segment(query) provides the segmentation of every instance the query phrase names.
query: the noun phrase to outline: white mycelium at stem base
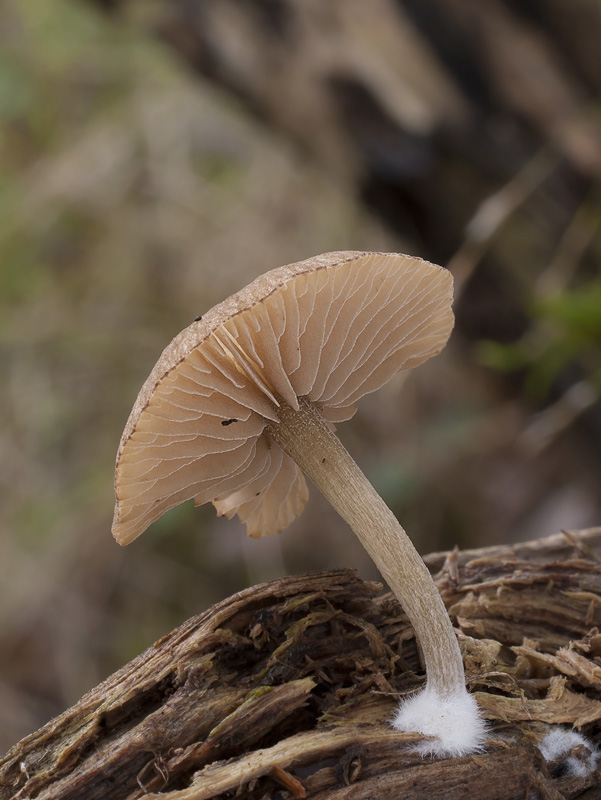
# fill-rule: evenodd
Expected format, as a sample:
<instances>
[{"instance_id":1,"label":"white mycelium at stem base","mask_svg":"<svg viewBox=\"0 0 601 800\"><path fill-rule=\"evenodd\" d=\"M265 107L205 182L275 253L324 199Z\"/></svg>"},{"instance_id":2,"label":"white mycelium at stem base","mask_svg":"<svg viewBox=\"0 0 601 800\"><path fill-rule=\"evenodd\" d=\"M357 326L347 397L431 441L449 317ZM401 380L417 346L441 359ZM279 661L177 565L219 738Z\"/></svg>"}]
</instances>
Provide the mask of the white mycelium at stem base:
<instances>
[{"instance_id":1,"label":"white mycelium at stem base","mask_svg":"<svg viewBox=\"0 0 601 800\"><path fill-rule=\"evenodd\" d=\"M403 702L393 721L393 726L400 730L415 731L438 738L420 744L419 752L453 756L465 755L481 748L485 731L475 700L466 690L463 664L456 636L440 595L426 566L396 518L372 486L314 405L302 400L298 411L284 405L278 411L279 423L269 422L268 434L300 467L315 484L356 534L401 604L414 628L426 662L427 684L423 691Z\"/></svg>"}]
</instances>

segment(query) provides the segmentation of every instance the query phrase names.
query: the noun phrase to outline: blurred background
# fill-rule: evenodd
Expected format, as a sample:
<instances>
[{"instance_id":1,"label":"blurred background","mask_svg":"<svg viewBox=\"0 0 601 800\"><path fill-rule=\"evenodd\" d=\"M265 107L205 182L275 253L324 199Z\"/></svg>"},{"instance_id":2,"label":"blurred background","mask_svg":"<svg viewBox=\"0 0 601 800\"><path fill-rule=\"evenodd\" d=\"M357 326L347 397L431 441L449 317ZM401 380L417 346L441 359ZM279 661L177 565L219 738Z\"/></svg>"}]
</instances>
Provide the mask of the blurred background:
<instances>
[{"instance_id":1,"label":"blurred background","mask_svg":"<svg viewBox=\"0 0 601 800\"><path fill-rule=\"evenodd\" d=\"M378 576L357 542L314 489L303 516L281 536L248 541L240 523L216 518L212 507L174 509L127 549L119 548L110 535L116 446L137 392L164 346L199 314L268 269L333 249L405 251L444 264L455 274L457 326L450 344L438 358L363 400L355 419L339 427L342 439L423 551L517 541L601 523L601 134L601 14L596 0L370 0L143 0L5 0L0 12L0 751L6 750L173 627L235 591L272 577L331 567L355 566L366 579Z\"/></svg>"}]
</instances>

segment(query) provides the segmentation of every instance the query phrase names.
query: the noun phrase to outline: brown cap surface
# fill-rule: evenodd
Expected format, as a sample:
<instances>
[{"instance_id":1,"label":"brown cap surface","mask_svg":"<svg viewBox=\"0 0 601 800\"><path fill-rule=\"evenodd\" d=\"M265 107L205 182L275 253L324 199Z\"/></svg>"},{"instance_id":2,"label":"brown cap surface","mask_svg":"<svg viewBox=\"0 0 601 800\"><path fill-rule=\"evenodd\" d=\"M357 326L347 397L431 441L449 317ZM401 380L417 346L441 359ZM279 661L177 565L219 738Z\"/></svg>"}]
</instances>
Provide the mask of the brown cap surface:
<instances>
[{"instance_id":1,"label":"brown cap surface","mask_svg":"<svg viewBox=\"0 0 601 800\"><path fill-rule=\"evenodd\" d=\"M220 514L239 515L252 537L282 531L302 510L308 495L305 480L295 463L266 435L267 421L277 421L277 409L283 402L297 410L299 397L308 398L332 424L352 417L356 400L381 386L396 372L418 366L443 348L453 327L451 275L446 270L409 255L351 252L329 253L270 271L215 307L183 331L166 347L140 392L124 430L118 452L115 479L116 502L113 535L122 545L132 541L167 510L192 497L197 505L212 501Z\"/></svg>"}]
</instances>

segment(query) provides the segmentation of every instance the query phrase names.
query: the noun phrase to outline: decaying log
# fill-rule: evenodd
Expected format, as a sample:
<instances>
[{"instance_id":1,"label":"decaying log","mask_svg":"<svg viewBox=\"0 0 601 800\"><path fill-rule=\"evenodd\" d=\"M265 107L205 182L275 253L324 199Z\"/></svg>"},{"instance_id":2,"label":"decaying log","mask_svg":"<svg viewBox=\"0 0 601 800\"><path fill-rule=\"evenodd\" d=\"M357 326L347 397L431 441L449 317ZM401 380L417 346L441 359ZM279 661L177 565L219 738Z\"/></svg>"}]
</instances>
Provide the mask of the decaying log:
<instances>
[{"instance_id":1,"label":"decaying log","mask_svg":"<svg viewBox=\"0 0 601 800\"><path fill-rule=\"evenodd\" d=\"M442 760L424 759L411 752L412 735L392 731L386 724L398 698L423 684L423 670L413 632L394 598L347 570L284 578L245 590L184 623L38 731L23 739L0 762L0 800L137 800L224 800L228 798L318 798L322 800L421 798L501 800L529 798L599 798L599 769L566 770L566 758L546 763L537 745L545 734L559 725L580 729L592 747L601 740L601 561L601 528L507 548L448 554L436 580L460 635L468 683L491 725L486 751L474 757ZM590 767L590 750L582 744L570 754Z\"/></svg>"}]
</instances>

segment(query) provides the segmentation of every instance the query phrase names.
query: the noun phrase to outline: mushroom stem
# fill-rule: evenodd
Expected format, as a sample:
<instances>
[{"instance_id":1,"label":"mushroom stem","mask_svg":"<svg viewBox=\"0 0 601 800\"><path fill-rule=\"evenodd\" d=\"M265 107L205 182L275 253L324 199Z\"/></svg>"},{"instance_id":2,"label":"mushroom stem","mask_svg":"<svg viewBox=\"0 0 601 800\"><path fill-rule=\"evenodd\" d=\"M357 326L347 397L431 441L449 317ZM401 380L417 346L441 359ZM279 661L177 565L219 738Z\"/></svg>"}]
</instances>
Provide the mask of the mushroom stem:
<instances>
[{"instance_id":1,"label":"mushroom stem","mask_svg":"<svg viewBox=\"0 0 601 800\"><path fill-rule=\"evenodd\" d=\"M280 423L268 422L268 434L298 465L320 490L356 534L401 604L414 628L426 663L428 692L441 699L453 698L465 694L464 668L456 636L441 597L427 568L395 516L375 490L323 417L316 406L302 398L298 412L284 404L277 411Z\"/></svg>"}]
</instances>

